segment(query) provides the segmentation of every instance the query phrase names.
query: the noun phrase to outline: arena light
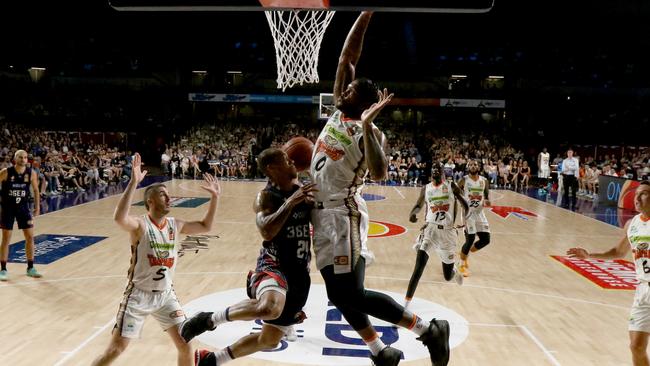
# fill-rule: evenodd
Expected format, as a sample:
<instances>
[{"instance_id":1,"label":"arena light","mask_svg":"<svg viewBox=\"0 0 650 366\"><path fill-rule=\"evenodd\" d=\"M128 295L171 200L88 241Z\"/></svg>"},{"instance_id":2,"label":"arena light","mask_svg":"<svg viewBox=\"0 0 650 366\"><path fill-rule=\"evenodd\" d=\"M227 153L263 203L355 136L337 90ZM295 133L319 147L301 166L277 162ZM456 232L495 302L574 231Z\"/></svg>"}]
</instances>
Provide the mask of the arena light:
<instances>
[{"instance_id":1,"label":"arena light","mask_svg":"<svg viewBox=\"0 0 650 366\"><path fill-rule=\"evenodd\" d=\"M242 71L238 71L230 70L232 71L227 71L227 74L242 74Z\"/></svg>"},{"instance_id":2,"label":"arena light","mask_svg":"<svg viewBox=\"0 0 650 366\"><path fill-rule=\"evenodd\" d=\"M39 71L44 71L47 69L43 67L30 67L29 71L30 70Z\"/></svg>"},{"instance_id":3,"label":"arena light","mask_svg":"<svg viewBox=\"0 0 650 366\"><path fill-rule=\"evenodd\" d=\"M194 74L198 74L203 75L209 73L205 70L193 70L192 73Z\"/></svg>"},{"instance_id":4,"label":"arena light","mask_svg":"<svg viewBox=\"0 0 650 366\"><path fill-rule=\"evenodd\" d=\"M487 79L504 79L504 76L500 75L491 75L487 77L489 78Z\"/></svg>"},{"instance_id":5,"label":"arena light","mask_svg":"<svg viewBox=\"0 0 650 366\"><path fill-rule=\"evenodd\" d=\"M451 78L457 78L461 79L463 78L467 78L467 75L457 74L453 74L452 76L451 74Z\"/></svg>"}]
</instances>

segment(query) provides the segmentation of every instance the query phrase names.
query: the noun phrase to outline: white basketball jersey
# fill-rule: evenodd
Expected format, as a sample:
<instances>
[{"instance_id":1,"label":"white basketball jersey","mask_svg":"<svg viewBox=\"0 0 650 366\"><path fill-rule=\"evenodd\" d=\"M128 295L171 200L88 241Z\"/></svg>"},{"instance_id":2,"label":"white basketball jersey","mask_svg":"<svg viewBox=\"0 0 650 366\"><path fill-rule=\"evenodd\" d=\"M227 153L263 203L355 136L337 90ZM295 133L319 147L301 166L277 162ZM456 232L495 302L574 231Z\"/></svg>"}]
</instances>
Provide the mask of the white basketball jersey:
<instances>
[{"instance_id":1,"label":"white basketball jersey","mask_svg":"<svg viewBox=\"0 0 650 366\"><path fill-rule=\"evenodd\" d=\"M425 200L427 205L426 222L449 227L453 226L455 219L454 208L455 210L455 198L449 181L445 180L438 186L434 186L433 182L426 185Z\"/></svg>"},{"instance_id":2,"label":"white basketball jersey","mask_svg":"<svg viewBox=\"0 0 650 366\"><path fill-rule=\"evenodd\" d=\"M650 282L650 220L643 220L640 214L632 218L627 233L628 239L632 249L634 261L636 269L637 277L638 281Z\"/></svg>"},{"instance_id":3,"label":"white basketball jersey","mask_svg":"<svg viewBox=\"0 0 650 366\"><path fill-rule=\"evenodd\" d=\"M550 154L548 153L542 153L544 152L540 153L540 157L541 165L544 166L548 166L549 164L550 158Z\"/></svg>"},{"instance_id":4,"label":"white basketball jersey","mask_svg":"<svg viewBox=\"0 0 650 366\"><path fill-rule=\"evenodd\" d=\"M165 290L171 288L174 273L178 256L178 231L175 219L170 217L165 218L161 227L152 222L147 213L143 217L145 225L144 232L133 249L131 264L129 271L129 277L136 287L142 290Z\"/></svg>"},{"instance_id":5,"label":"white basketball jersey","mask_svg":"<svg viewBox=\"0 0 650 366\"><path fill-rule=\"evenodd\" d=\"M319 190L315 195L315 201L332 201L341 200L359 194L363 186L363 179L367 172L364 156L359 144L364 135L360 120L345 120L338 109L329 119L318 138L314 147L310 170L313 181Z\"/></svg>"},{"instance_id":6,"label":"white basketball jersey","mask_svg":"<svg viewBox=\"0 0 650 366\"><path fill-rule=\"evenodd\" d=\"M467 174L464 178L464 196L468 203L470 212L481 212L483 209L484 193L487 182L486 178L482 176L476 181Z\"/></svg>"}]
</instances>

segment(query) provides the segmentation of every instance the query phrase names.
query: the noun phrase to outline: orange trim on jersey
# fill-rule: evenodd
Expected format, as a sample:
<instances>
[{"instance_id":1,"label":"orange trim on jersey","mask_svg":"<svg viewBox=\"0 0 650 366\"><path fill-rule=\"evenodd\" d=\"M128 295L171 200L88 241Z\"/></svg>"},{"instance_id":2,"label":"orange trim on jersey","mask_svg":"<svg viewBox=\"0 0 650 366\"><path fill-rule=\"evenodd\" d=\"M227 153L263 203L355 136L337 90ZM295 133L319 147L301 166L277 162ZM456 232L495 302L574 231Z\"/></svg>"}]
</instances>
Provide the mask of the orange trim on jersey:
<instances>
[{"instance_id":1,"label":"orange trim on jersey","mask_svg":"<svg viewBox=\"0 0 650 366\"><path fill-rule=\"evenodd\" d=\"M345 122L350 121L355 121L355 119L348 117L346 117L342 112L341 115L340 120Z\"/></svg>"},{"instance_id":2,"label":"orange trim on jersey","mask_svg":"<svg viewBox=\"0 0 650 366\"><path fill-rule=\"evenodd\" d=\"M148 217L152 224L158 228L159 230L163 230L166 226L167 222L167 219L165 218L162 224L162 226L160 226L152 219L150 215L148 215Z\"/></svg>"},{"instance_id":3,"label":"orange trim on jersey","mask_svg":"<svg viewBox=\"0 0 650 366\"><path fill-rule=\"evenodd\" d=\"M415 326L417 323L417 316L415 315L413 315L413 319L412 321L407 328L407 329L412 330Z\"/></svg>"},{"instance_id":4,"label":"orange trim on jersey","mask_svg":"<svg viewBox=\"0 0 650 366\"><path fill-rule=\"evenodd\" d=\"M644 217L644 216L642 213L640 216L640 220L644 222L646 222L650 221L650 217Z\"/></svg>"},{"instance_id":5,"label":"orange trim on jersey","mask_svg":"<svg viewBox=\"0 0 650 366\"><path fill-rule=\"evenodd\" d=\"M375 332L371 338L367 339L363 339L364 342L366 343L370 343L374 341L379 338L378 334Z\"/></svg>"}]
</instances>

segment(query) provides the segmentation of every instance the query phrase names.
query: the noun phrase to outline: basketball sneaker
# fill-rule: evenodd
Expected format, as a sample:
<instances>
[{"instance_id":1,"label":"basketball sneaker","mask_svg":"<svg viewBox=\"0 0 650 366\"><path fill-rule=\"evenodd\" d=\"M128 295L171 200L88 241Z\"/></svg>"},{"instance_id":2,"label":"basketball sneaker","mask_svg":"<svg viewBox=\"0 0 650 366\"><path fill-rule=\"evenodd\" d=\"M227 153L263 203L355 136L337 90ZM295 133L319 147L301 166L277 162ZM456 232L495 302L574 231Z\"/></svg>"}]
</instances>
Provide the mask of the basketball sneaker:
<instances>
[{"instance_id":1,"label":"basketball sneaker","mask_svg":"<svg viewBox=\"0 0 650 366\"><path fill-rule=\"evenodd\" d=\"M460 286L464 285L463 284L464 275L458 270L457 266L455 266L454 269L454 277L453 277L456 283Z\"/></svg>"},{"instance_id":2,"label":"basketball sneaker","mask_svg":"<svg viewBox=\"0 0 650 366\"><path fill-rule=\"evenodd\" d=\"M187 319L181 324L179 328L179 332L183 339L188 343L195 337L207 331L216 329L216 326L213 325L212 319L212 312L199 312L191 318Z\"/></svg>"},{"instance_id":3,"label":"basketball sneaker","mask_svg":"<svg viewBox=\"0 0 650 366\"><path fill-rule=\"evenodd\" d=\"M375 356L371 356L372 365L377 366L394 366L398 365L401 360L403 356L403 352L393 347L388 346L382 349L380 353Z\"/></svg>"},{"instance_id":4,"label":"basketball sneaker","mask_svg":"<svg viewBox=\"0 0 650 366\"><path fill-rule=\"evenodd\" d=\"M32 268L28 268L26 271L26 275L30 277L37 278L41 278L42 276L33 266Z\"/></svg>"},{"instance_id":5,"label":"basketball sneaker","mask_svg":"<svg viewBox=\"0 0 650 366\"><path fill-rule=\"evenodd\" d=\"M461 274L465 277L469 277L470 271L469 273L469 268L468 261L466 260L462 260L460 266L459 270Z\"/></svg>"},{"instance_id":6,"label":"basketball sneaker","mask_svg":"<svg viewBox=\"0 0 650 366\"><path fill-rule=\"evenodd\" d=\"M286 340L290 342L294 342L297 341L298 336L294 326L292 325L293 326L289 326L285 334Z\"/></svg>"},{"instance_id":7,"label":"basketball sneaker","mask_svg":"<svg viewBox=\"0 0 650 366\"><path fill-rule=\"evenodd\" d=\"M6 270L1 270L0 273L0 281L8 281L9 279L8 271Z\"/></svg>"},{"instance_id":8,"label":"basketball sneaker","mask_svg":"<svg viewBox=\"0 0 650 366\"><path fill-rule=\"evenodd\" d=\"M216 364L216 358L215 353L204 349L198 349L195 351L194 360L194 365L197 366L215 366Z\"/></svg>"},{"instance_id":9,"label":"basketball sneaker","mask_svg":"<svg viewBox=\"0 0 650 366\"><path fill-rule=\"evenodd\" d=\"M429 350L432 366L447 366L449 361L449 340L450 330L448 321L444 320L438 320L434 318L430 321L429 330L416 339L421 341Z\"/></svg>"}]
</instances>

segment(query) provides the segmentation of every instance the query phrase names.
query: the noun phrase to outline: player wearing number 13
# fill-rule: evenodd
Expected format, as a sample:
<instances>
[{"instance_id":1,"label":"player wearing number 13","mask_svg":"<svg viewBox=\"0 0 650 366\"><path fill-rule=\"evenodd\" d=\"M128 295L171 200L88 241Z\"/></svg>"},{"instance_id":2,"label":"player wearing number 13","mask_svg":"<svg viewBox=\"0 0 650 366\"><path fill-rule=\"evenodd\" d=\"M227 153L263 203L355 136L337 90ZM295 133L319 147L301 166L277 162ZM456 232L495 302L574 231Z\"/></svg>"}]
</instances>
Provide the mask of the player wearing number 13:
<instances>
[{"instance_id":1,"label":"player wearing number 13","mask_svg":"<svg viewBox=\"0 0 650 366\"><path fill-rule=\"evenodd\" d=\"M191 318L181 326L181 335L188 342L196 336L208 330L213 330L219 325L229 321L251 320L260 319L264 322L261 332L246 335L231 345L217 352L197 351L195 356L196 364L200 366L216 366L256 352L275 348L293 324L300 323L305 317L302 309L306 302L310 286L309 265L311 254L310 212L313 206L313 194L316 190L315 184L299 185L296 168L285 152L279 149L270 148L261 152L258 158L258 167L269 179L268 185L258 194L254 207L256 214L256 223L263 240L255 271L248 274L247 285L249 299L216 312L201 312Z\"/></svg>"},{"instance_id":2,"label":"player wearing number 13","mask_svg":"<svg viewBox=\"0 0 650 366\"><path fill-rule=\"evenodd\" d=\"M650 360L647 354L647 347L650 336L650 181L642 181L636 190L634 201L636 211L641 212L625 224L626 234L617 245L605 252L599 253L590 253L586 250L578 247L569 249L567 253L569 257L582 259L591 258L605 259L624 258L631 248L636 270L637 278L640 282L637 286L629 320L629 328L630 346L634 366L650 366Z\"/></svg>"},{"instance_id":3,"label":"player wearing number 13","mask_svg":"<svg viewBox=\"0 0 650 366\"><path fill-rule=\"evenodd\" d=\"M446 180L443 174L443 167L441 163L433 162L431 170L431 182L422 188L420 195L410 214L409 222L417 222L417 215L423 206L426 206L425 224L422 228L415 247L417 251L416 263L410 280L405 298L405 305L408 307L418 285L420 279L428 260L430 252L435 249L442 262L443 275L446 281L455 279L458 284L462 284L463 276L455 266L457 249L457 232L454 226L457 214L456 201L463 207L464 213L468 213L468 205L462 195L460 188L452 181Z\"/></svg>"},{"instance_id":4,"label":"player wearing number 13","mask_svg":"<svg viewBox=\"0 0 650 366\"><path fill-rule=\"evenodd\" d=\"M110 343L102 355L95 359L92 365L109 365L127 348L130 339L139 338L146 317L151 314L172 339L178 351L178 365L193 366L192 349L179 334L179 326L186 318L172 287L172 281L178 258L179 234L196 234L210 232L213 223L220 188L218 183L212 175L204 174L205 184L201 187L210 194L210 201L207 212L201 221L187 221L166 216L170 211L170 197L165 186L161 184L155 184L147 187L144 193L144 202L147 213L141 216L129 216L129 210L136 188L148 171L141 171L141 158L137 152L133 158L131 179L120 199L114 213L114 220L121 228L129 233L132 256L128 274L128 283L117 316Z\"/></svg>"}]
</instances>

